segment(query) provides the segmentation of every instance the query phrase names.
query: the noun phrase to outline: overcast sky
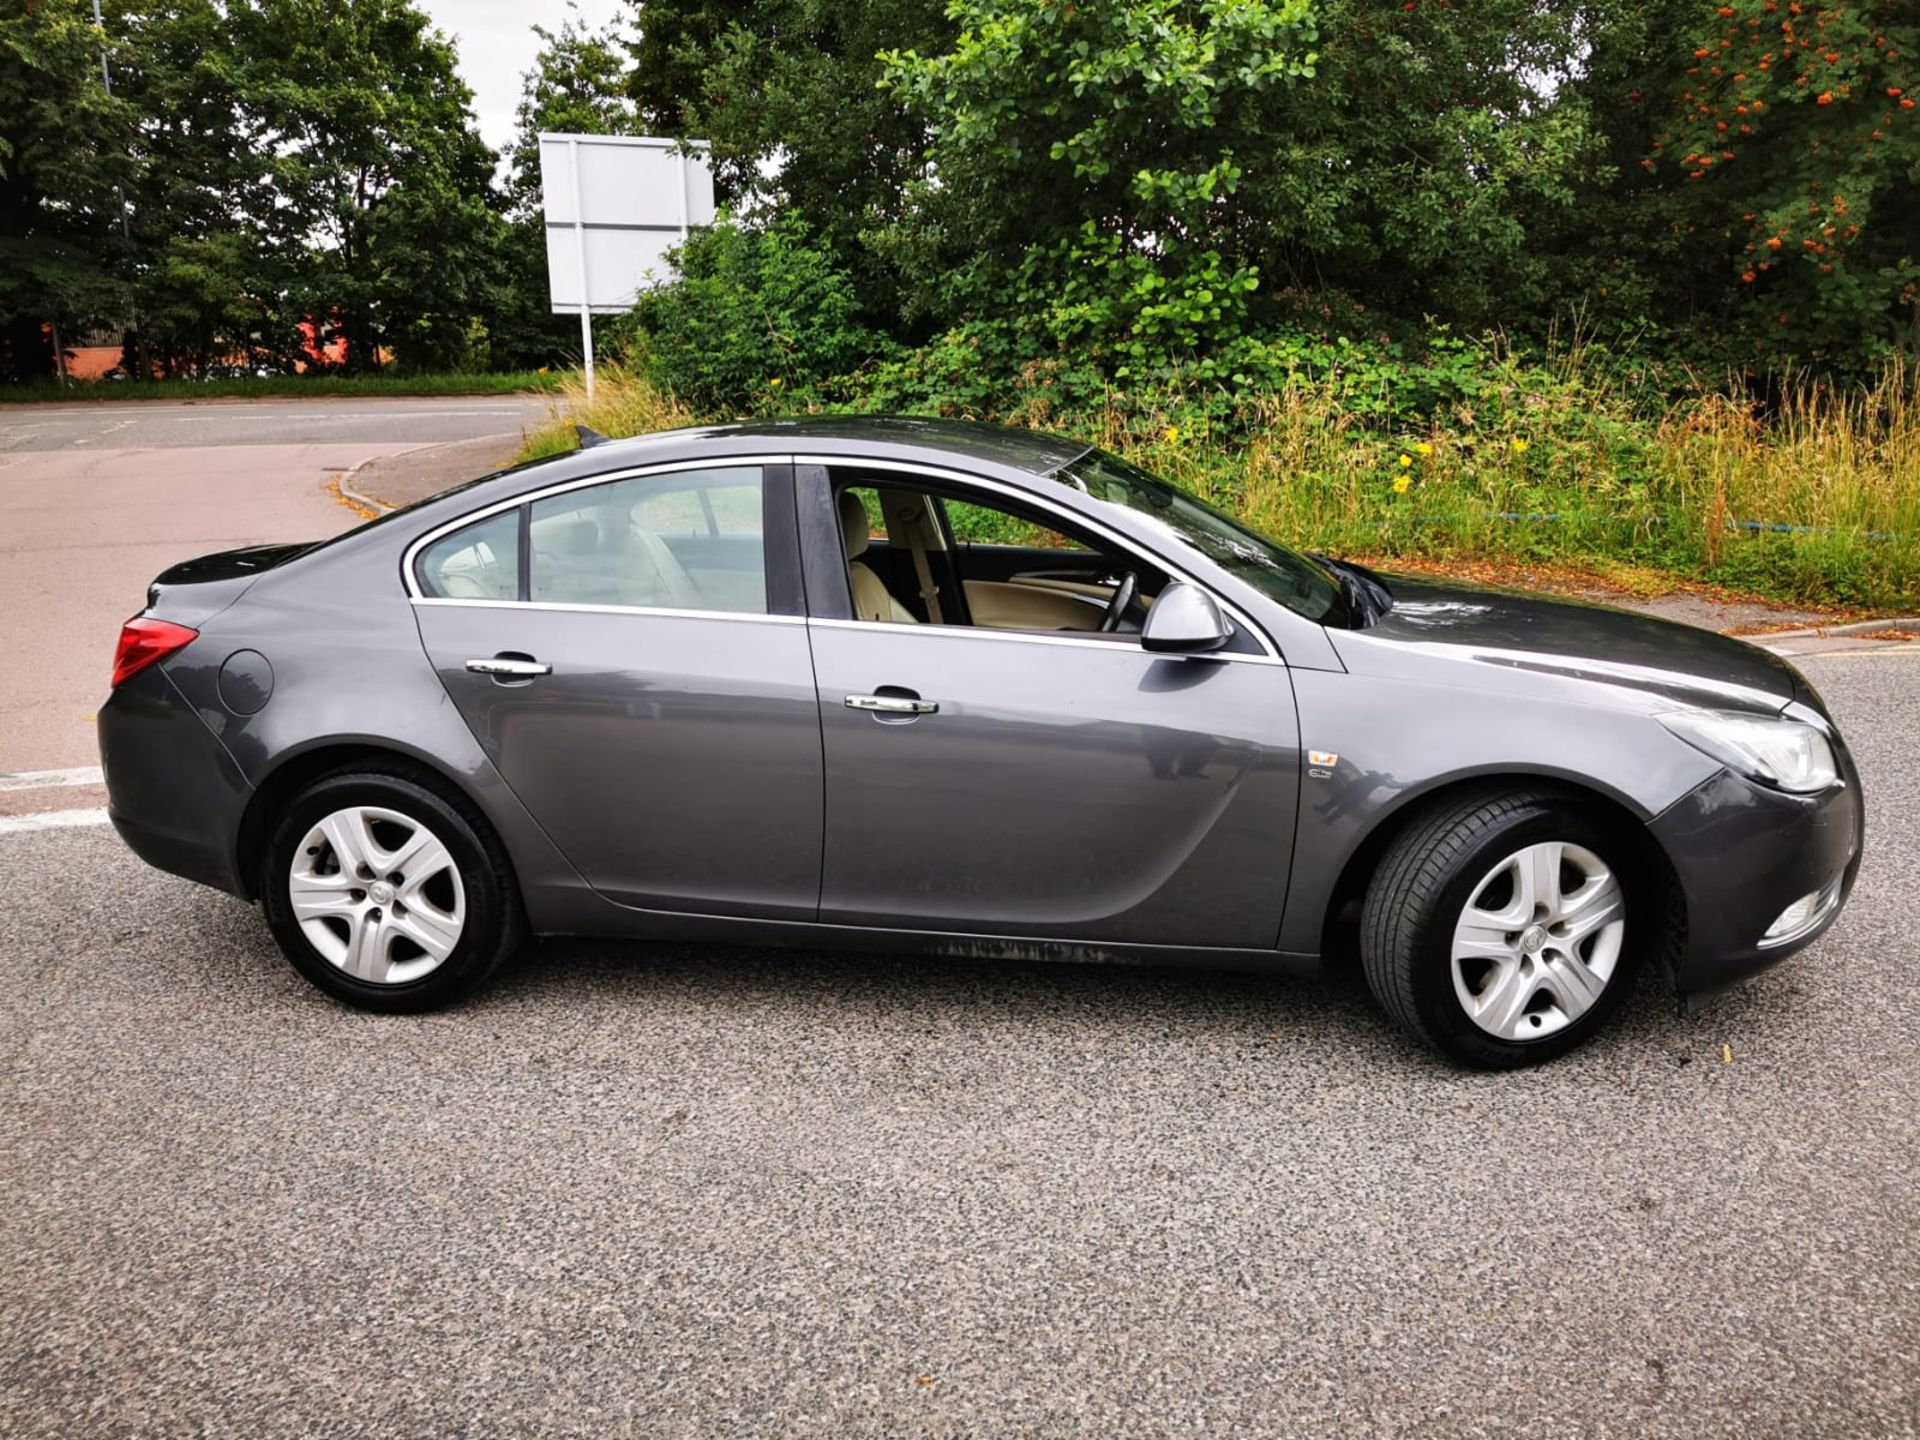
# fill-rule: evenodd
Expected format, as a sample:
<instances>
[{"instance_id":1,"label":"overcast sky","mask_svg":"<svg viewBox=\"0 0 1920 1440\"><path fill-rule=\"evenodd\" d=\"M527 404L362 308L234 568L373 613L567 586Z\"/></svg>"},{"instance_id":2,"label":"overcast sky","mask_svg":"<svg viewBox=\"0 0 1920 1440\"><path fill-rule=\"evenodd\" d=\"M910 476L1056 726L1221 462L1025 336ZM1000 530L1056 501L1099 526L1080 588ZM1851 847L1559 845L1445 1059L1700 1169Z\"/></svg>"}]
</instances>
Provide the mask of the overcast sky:
<instances>
[{"instance_id":1,"label":"overcast sky","mask_svg":"<svg viewBox=\"0 0 1920 1440\"><path fill-rule=\"evenodd\" d=\"M482 138L497 150L506 149L513 136L522 75L531 66L539 44L531 29L536 23L557 31L567 17L569 6L556 0L415 0L437 26L456 43L461 74L474 93L474 108ZM597 28L631 13L627 0L575 0L573 7L590 27Z\"/></svg>"}]
</instances>

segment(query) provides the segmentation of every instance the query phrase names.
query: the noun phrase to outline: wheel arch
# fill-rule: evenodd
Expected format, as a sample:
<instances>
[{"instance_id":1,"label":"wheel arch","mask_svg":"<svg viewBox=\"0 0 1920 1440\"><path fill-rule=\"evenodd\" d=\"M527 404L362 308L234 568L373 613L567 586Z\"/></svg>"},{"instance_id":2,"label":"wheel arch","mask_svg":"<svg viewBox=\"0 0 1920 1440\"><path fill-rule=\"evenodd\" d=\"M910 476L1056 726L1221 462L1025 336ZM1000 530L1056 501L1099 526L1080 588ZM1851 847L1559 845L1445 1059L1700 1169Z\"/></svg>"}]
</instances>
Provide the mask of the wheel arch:
<instances>
[{"instance_id":1,"label":"wheel arch","mask_svg":"<svg viewBox=\"0 0 1920 1440\"><path fill-rule=\"evenodd\" d=\"M358 765L378 765L418 774L469 812L469 820L486 826L499 841L502 833L473 792L443 765L408 747L370 739L330 739L285 753L258 781L242 815L235 839L235 873L245 900L258 900L258 860L279 815L294 795L318 778Z\"/></svg>"},{"instance_id":2,"label":"wheel arch","mask_svg":"<svg viewBox=\"0 0 1920 1440\"><path fill-rule=\"evenodd\" d=\"M1619 836L1635 860L1645 866L1657 906L1663 907L1669 932L1660 954L1671 975L1674 958L1685 951L1686 901L1674 866L1663 844L1647 824L1651 816L1625 796L1591 779L1550 771L1505 769L1455 775L1405 795L1378 816L1347 856L1328 898L1321 924L1321 955L1335 954L1337 928L1358 918L1358 909L1385 853L1399 836L1429 812L1477 794L1491 796L1525 789L1562 795Z\"/></svg>"}]
</instances>

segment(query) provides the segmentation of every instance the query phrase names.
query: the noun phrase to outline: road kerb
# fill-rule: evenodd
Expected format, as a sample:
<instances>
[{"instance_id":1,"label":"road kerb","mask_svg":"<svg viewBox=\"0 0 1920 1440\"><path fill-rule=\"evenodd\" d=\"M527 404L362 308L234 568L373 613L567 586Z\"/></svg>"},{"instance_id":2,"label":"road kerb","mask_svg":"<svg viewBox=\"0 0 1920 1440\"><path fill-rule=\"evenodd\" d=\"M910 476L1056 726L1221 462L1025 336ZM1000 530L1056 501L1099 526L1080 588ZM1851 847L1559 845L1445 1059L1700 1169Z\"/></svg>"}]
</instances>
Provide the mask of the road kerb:
<instances>
[{"instance_id":1,"label":"road kerb","mask_svg":"<svg viewBox=\"0 0 1920 1440\"><path fill-rule=\"evenodd\" d=\"M1754 642L1764 641L1769 643L1788 640L1837 638L1888 630L1920 633L1920 617L1893 617L1822 626L1815 626L1743 637Z\"/></svg>"},{"instance_id":2,"label":"road kerb","mask_svg":"<svg viewBox=\"0 0 1920 1440\"><path fill-rule=\"evenodd\" d=\"M374 512L368 518L393 512L395 507L375 497L367 495L354 488L352 481L362 469L380 456L368 456L354 463L341 475L336 483L339 495L352 505ZM430 448L426 446L415 446L406 451L391 452L395 454L409 453L413 449Z\"/></svg>"}]
</instances>

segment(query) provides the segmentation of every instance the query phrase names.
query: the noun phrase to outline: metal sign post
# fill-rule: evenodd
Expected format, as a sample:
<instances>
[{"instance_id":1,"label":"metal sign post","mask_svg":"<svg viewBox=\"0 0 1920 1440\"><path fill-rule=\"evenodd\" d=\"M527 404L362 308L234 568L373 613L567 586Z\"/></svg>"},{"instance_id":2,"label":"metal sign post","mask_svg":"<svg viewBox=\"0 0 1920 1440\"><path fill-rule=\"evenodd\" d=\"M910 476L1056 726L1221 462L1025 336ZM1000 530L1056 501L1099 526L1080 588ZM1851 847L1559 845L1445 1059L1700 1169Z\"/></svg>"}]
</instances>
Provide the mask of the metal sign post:
<instances>
[{"instance_id":1,"label":"metal sign post","mask_svg":"<svg viewBox=\"0 0 1920 1440\"><path fill-rule=\"evenodd\" d=\"M590 404L595 394L594 355L589 297L592 293L588 267L584 220L585 208L581 201L581 183L578 137L569 137L568 144L573 201L575 247L580 281L580 312L586 396Z\"/></svg>"},{"instance_id":2,"label":"metal sign post","mask_svg":"<svg viewBox=\"0 0 1920 1440\"><path fill-rule=\"evenodd\" d=\"M641 290L674 277L666 254L699 226L711 225L714 215L713 185L704 142L679 142L665 138L541 133L539 143L551 308L556 313L580 313L584 376L589 400L595 391L591 314L629 311Z\"/></svg>"}]
</instances>

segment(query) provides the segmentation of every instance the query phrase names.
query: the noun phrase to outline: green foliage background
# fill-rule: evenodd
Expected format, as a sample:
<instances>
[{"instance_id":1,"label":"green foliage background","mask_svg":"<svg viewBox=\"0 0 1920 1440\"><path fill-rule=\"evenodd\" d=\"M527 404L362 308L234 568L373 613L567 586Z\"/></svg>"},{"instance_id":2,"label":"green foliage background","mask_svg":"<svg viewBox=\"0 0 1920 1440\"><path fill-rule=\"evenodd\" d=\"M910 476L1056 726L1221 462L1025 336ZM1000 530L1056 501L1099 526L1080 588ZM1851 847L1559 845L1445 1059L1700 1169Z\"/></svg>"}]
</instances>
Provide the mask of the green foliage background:
<instances>
[{"instance_id":1,"label":"green foliage background","mask_svg":"<svg viewBox=\"0 0 1920 1440\"><path fill-rule=\"evenodd\" d=\"M616 426L826 408L962 415L1073 430L1130 451L1299 540L1376 554L1607 557L1799 595L1881 603L1920 592L1920 63L1920 4L1884 0L633 0L621 26L596 31L568 13L537 28L513 145L497 157L478 138L452 45L409 0L109 0L99 27L86 0L0 0L0 382L46 384L55 335L119 334L131 371L186 378L238 360L290 369L307 335L344 342L343 372L547 371L578 360L574 323L548 314L535 137L542 130L632 132L708 139L725 216L683 249L680 276L601 333L631 379L612 388Z\"/></svg>"},{"instance_id":2,"label":"green foliage background","mask_svg":"<svg viewBox=\"0 0 1920 1440\"><path fill-rule=\"evenodd\" d=\"M515 143L498 158L478 139L451 42L408 0L109 0L99 27L86 0L0 0L0 380L45 376L52 332L124 331L132 368L189 375L220 359L290 364L307 323L346 343L345 368L480 369L557 363L577 340L546 311L534 135L543 129L656 133L710 139L721 196L748 233L792 226L769 244L797 268L774 288L830 283L825 308L851 293L863 358L837 342L810 347L810 365L893 364L899 351L964 342L1009 380L1026 363L1091 366L1107 380L1268 374L1272 354L1343 339L1416 359L1432 334L1485 335L1541 351L1570 333L1652 362L1639 371L1668 392L1701 371L1766 390L1787 373L1857 379L1920 343L1920 9L1910 0L1146 0L633 0L622 26L596 32L567 11L536 30ZM665 300L642 328L664 336L684 308ZM652 368L702 362L664 339Z\"/></svg>"}]
</instances>

